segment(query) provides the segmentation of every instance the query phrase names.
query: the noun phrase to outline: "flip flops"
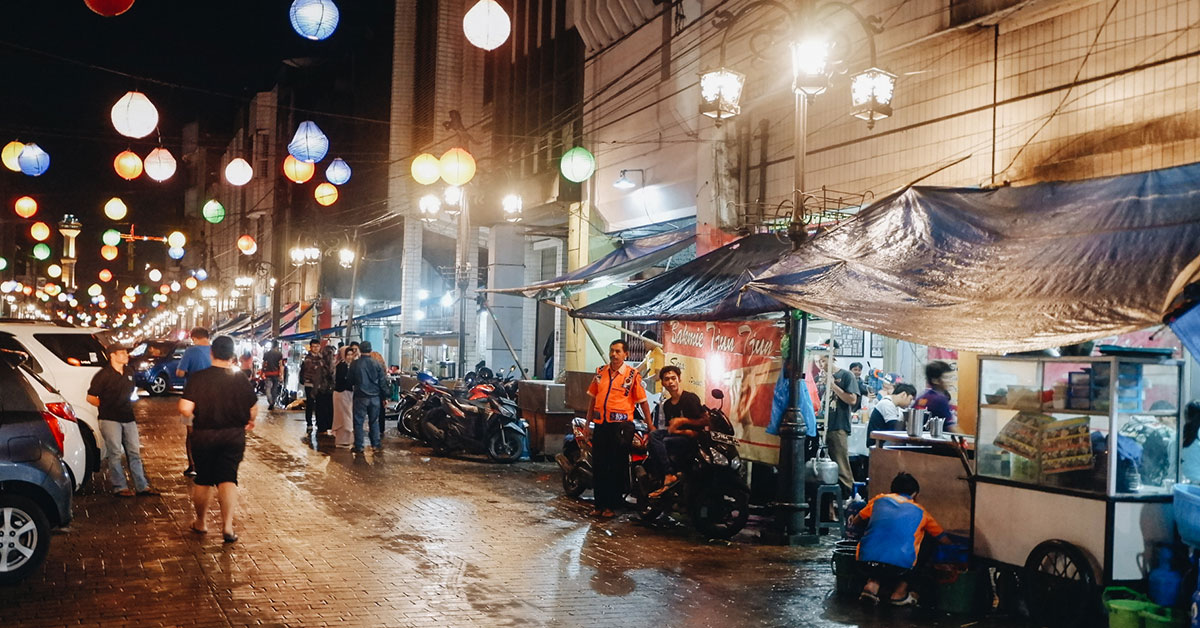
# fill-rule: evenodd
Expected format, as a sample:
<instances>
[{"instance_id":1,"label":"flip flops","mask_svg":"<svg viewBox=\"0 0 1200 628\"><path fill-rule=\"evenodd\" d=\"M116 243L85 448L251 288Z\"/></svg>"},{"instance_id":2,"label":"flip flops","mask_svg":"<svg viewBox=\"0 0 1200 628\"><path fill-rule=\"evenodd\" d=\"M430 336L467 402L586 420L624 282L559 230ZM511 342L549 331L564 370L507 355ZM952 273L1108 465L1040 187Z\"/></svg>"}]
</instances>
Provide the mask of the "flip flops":
<instances>
[{"instance_id":1,"label":"flip flops","mask_svg":"<svg viewBox=\"0 0 1200 628\"><path fill-rule=\"evenodd\" d=\"M889 600L890 605L898 607L915 606L918 602L917 598L911 591L903 599L893 599Z\"/></svg>"},{"instance_id":2,"label":"flip flops","mask_svg":"<svg viewBox=\"0 0 1200 628\"><path fill-rule=\"evenodd\" d=\"M864 590L860 593L859 600L873 605L878 605L879 599L877 595Z\"/></svg>"}]
</instances>

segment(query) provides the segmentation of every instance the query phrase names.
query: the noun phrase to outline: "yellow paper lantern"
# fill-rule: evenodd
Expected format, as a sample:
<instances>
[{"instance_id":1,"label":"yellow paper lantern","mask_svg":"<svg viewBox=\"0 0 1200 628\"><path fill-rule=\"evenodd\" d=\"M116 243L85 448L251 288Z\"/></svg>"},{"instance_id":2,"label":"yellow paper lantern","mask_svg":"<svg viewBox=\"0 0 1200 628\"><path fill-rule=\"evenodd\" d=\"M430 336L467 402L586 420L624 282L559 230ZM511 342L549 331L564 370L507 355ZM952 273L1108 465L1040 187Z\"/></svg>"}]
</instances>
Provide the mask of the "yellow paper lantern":
<instances>
[{"instance_id":1,"label":"yellow paper lantern","mask_svg":"<svg viewBox=\"0 0 1200 628\"><path fill-rule=\"evenodd\" d=\"M314 195L319 205L326 206L332 205L338 198L338 192L337 187L330 183L326 182L317 186L314 191Z\"/></svg>"},{"instance_id":2,"label":"yellow paper lantern","mask_svg":"<svg viewBox=\"0 0 1200 628\"><path fill-rule=\"evenodd\" d=\"M464 149L455 147L445 152L439 161L441 179L450 185L462 186L468 183L473 177L476 171L476 164L472 155Z\"/></svg>"},{"instance_id":3,"label":"yellow paper lantern","mask_svg":"<svg viewBox=\"0 0 1200 628\"><path fill-rule=\"evenodd\" d=\"M22 196L16 200L14 207L16 214L22 218L28 218L36 214L38 206L36 201L32 198L28 196Z\"/></svg>"},{"instance_id":4,"label":"yellow paper lantern","mask_svg":"<svg viewBox=\"0 0 1200 628\"><path fill-rule=\"evenodd\" d=\"M45 223L39 221L30 226L30 235L34 240L39 242L44 241L50 237L50 227Z\"/></svg>"},{"instance_id":5,"label":"yellow paper lantern","mask_svg":"<svg viewBox=\"0 0 1200 628\"><path fill-rule=\"evenodd\" d=\"M112 272L107 269L102 269L98 274L99 279L103 282L110 282L113 276Z\"/></svg>"},{"instance_id":6,"label":"yellow paper lantern","mask_svg":"<svg viewBox=\"0 0 1200 628\"><path fill-rule=\"evenodd\" d=\"M429 153L424 153L414 158L411 167L411 173L414 180L423 185L427 185L435 183L441 176L440 162L437 157Z\"/></svg>"},{"instance_id":7,"label":"yellow paper lantern","mask_svg":"<svg viewBox=\"0 0 1200 628\"><path fill-rule=\"evenodd\" d=\"M185 286L189 289L195 289L198 285L198 280L194 277L189 277L184 282Z\"/></svg>"},{"instance_id":8,"label":"yellow paper lantern","mask_svg":"<svg viewBox=\"0 0 1200 628\"><path fill-rule=\"evenodd\" d=\"M116 259L118 255L118 247L109 245L104 245L101 249L101 254L102 258L106 260L111 261Z\"/></svg>"},{"instance_id":9,"label":"yellow paper lantern","mask_svg":"<svg viewBox=\"0 0 1200 628\"><path fill-rule=\"evenodd\" d=\"M104 206L104 212L105 216L112 220L119 221L126 217L128 209L125 203L119 198L113 196Z\"/></svg>"},{"instance_id":10,"label":"yellow paper lantern","mask_svg":"<svg viewBox=\"0 0 1200 628\"><path fill-rule=\"evenodd\" d=\"M167 237L167 243L169 247L183 248L187 242L186 236L181 231L172 231Z\"/></svg>"},{"instance_id":11,"label":"yellow paper lantern","mask_svg":"<svg viewBox=\"0 0 1200 628\"><path fill-rule=\"evenodd\" d=\"M126 150L118 154L114 160L114 168L118 175L127 180L132 180L140 176L143 171L143 164L141 159L136 153Z\"/></svg>"},{"instance_id":12,"label":"yellow paper lantern","mask_svg":"<svg viewBox=\"0 0 1200 628\"><path fill-rule=\"evenodd\" d=\"M315 172L315 164L301 161L290 155L284 159L283 170L286 177L290 180L296 183L303 183L311 179Z\"/></svg>"},{"instance_id":13,"label":"yellow paper lantern","mask_svg":"<svg viewBox=\"0 0 1200 628\"><path fill-rule=\"evenodd\" d=\"M17 141L11 141L0 150L0 160L6 168L14 172L21 172L18 160L20 154L24 148L24 143Z\"/></svg>"}]
</instances>

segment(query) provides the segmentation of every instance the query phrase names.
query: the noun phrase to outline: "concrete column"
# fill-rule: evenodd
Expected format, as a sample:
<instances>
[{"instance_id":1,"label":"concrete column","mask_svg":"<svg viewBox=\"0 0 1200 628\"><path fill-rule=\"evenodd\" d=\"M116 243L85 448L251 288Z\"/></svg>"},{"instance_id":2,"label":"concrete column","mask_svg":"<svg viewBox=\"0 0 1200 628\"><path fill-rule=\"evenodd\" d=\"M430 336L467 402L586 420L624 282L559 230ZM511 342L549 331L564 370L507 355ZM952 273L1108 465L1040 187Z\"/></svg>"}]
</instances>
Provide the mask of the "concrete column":
<instances>
[{"instance_id":1,"label":"concrete column","mask_svg":"<svg viewBox=\"0 0 1200 628\"><path fill-rule=\"evenodd\" d=\"M464 273L466 290L462 296L466 301L466 313L464 345L461 349L464 360L465 369L461 374L471 371L476 363L484 357L476 344L479 326L476 301L479 272L478 260L480 231L478 227L470 226L464 230L460 228L460 236L456 248L456 273ZM460 305L456 304L454 313L455 329L459 323Z\"/></svg>"},{"instance_id":2,"label":"concrete column","mask_svg":"<svg viewBox=\"0 0 1200 628\"><path fill-rule=\"evenodd\" d=\"M501 334L496 329L497 325L520 358L520 367L529 368L533 365L522 353L524 331L523 318L525 298L521 296L491 293L488 297L488 303L496 319L489 324L485 358L493 370L507 369L515 361ZM525 273L526 239L514 225L506 224L491 226L488 241L488 289L520 287L524 285Z\"/></svg>"},{"instance_id":3,"label":"concrete column","mask_svg":"<svg viewBox=\"0 0 1200 628\"><path fill-rule=\"evenodd\" d=\"M401 272L401 332L415 332L422 331L423 327L416 314L421 307L418 292L422 287L421 282L423 263L423 224L418 218L405 216L403 223L404 232L403 236Z\"/></svg>"},{"instance_id":4,"label":"concrete column","mask_svg":"<svg viewBox=\"0 0 1200 628\"><path fill-rule=\"evenodd\" d=\"M527 377L541 376L533 371L534 365L537 361L541 348L537 345L538 341L536 321L539 304L538 300L521 297L522 301L522 341L518 348L521 352L523 361L522 366L528 370ZM541 271L541 259L542 251L532 239L526 238L524 246L524 262L523 285L529 285L542 280Z\"/></svg>"}]
</instances>

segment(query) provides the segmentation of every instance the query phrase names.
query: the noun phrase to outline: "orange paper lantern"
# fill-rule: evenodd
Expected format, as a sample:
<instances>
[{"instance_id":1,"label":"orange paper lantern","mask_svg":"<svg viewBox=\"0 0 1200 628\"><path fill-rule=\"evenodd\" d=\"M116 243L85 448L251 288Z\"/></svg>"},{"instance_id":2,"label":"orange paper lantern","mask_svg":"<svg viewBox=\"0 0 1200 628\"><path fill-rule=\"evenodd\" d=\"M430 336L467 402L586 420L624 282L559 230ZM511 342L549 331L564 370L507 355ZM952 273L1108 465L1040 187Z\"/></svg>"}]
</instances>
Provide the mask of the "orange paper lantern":
<instances>
[{"instance_id":1,"label":"orange paper lantern","mask_svg":"<svg viewBox=\"0 0 1200 628\"><path fill-rule=\"evenodd\" d=\"M467 184L476 173L476 163L473 157L469 152L462 148L455 147L448 150L439 160L440 174L442 180L451 185L460 187Z\"/></svg>"},{"instance_id":2,"label":"orange paper lantern","mask_svg":"<svg viewBox=\"0 0 1200 628\"><path fill-rule=\"evenodd\" d=\"M99 279L103 282L107 282L111 280L113 276L111 272L107 269L102 269L98 275Z\"/></svg>"},{"instance_id":3,"label":"orange paper lantern","mask_svg":"<svg viewBox=\"0 0 1200 628\"><path fill-rule=\"evenodd\" d=\"M253 255L257 250L257 244L254 238L249 235L243 235L237 239L237 247L244 255Z\"/></svg>"},{"instance_id":4,"label":"orange paper lantern","mask_svg":"<svg viewBox=\"0 0 1200 628\"><path fill-rule=\"evenodd\" d=\"M36 201L32 198L28 196L22 196L15 201L15 213L22 218L28 218L33 216L37 211L38 206Z\"/></svg>"},{"instance_id":5,"label":"orange paper lantern","mask_svg":"<svg viewBox=\"0 0 1200 628\"><path fill-rule=\"evenodd\" d=\"M126 150L118 154L114 160L114 168L118 175L127 180L133 180L142 174L143 170L143 164L141 159L136 153Z\"/></svg>"},{"instance_id":6,"label":"orange paper lantern","mask_svg":"<svg viewBox=\"0 0 1200 628\"><path fill-rule=\"evenodd\" d=\"M101 254L102 258L106 260L111 261L117 258L119 252L117 246L105 245L101 249Z\"/></svg>"},{"instance_id":7,"label":"orange paper lantern","mask_svg":"<svg viewBox=\"0 0 1200 628\"><path fill-rule=\"evenodd\" d=\"M296 183L304 183L311 179L315 172L315 163L302 162L289 154L285 159L283 166L283 170L287 178Z\"/></svg>"}]
</instances>

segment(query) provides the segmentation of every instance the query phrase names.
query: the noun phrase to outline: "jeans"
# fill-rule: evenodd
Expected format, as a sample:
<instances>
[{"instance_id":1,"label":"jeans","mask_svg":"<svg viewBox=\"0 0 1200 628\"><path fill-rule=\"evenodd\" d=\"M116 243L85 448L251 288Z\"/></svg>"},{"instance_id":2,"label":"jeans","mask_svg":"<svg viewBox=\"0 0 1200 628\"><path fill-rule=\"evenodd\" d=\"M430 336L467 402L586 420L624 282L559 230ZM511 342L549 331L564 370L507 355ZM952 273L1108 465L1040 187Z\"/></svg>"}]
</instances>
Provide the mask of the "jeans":
<instances>
[{"instance_id":1,"label":"jeans","mask_svg":"<svg viewBox=\"0 0 1200 628\"><path fill-rule=\"evenodd\" d=\"M680 459L690 454L694 448L694 442L692 438L684 435L670 435L666 429L659 429L650 433L649 442L650 457L658 473L663 476L676 473L675 460Z\"/></svg>"},{"instance_id":2,"label":"jeans","mask_svg":"<svg viewBox=\"0 0 1200 628\"><path fill-rule=\"evenodd\" d=\"M109 467L110 482L114 491L127 490L125 470L121 457L125 455L128 459L130 472L133 478L135 490L142 491L149 489L149 485L145 475L140 453L140 443L137 425L134 421L123 422L100 420L100 428L108 452L106 457Z\"/></svg>"},{"instance_id":3,"label":"jeans","mask_svg":"<svg viewBox=\"0 0 1200 628\"><path fill-rule=\"evenodd\" d=\"M353 416L354 448L358 450L362 449L364 445L364 419L368 423L371 445L377 448L381 447L380 420L381 408L379 396L361 397L355 396L353 406Z\"/></svg>"},{"instance_id":4,"label":"jeans","mask_svg":"<svg viewBox=\"0 0 1200 628\"><path fill-rule=\"evenodd\" d=\"M281 391L281 378L277 375L266 376L267 383L266 388L267 388L266 392L268 403L268 408L274 408Z\"/></svg>"}]
</instances>

